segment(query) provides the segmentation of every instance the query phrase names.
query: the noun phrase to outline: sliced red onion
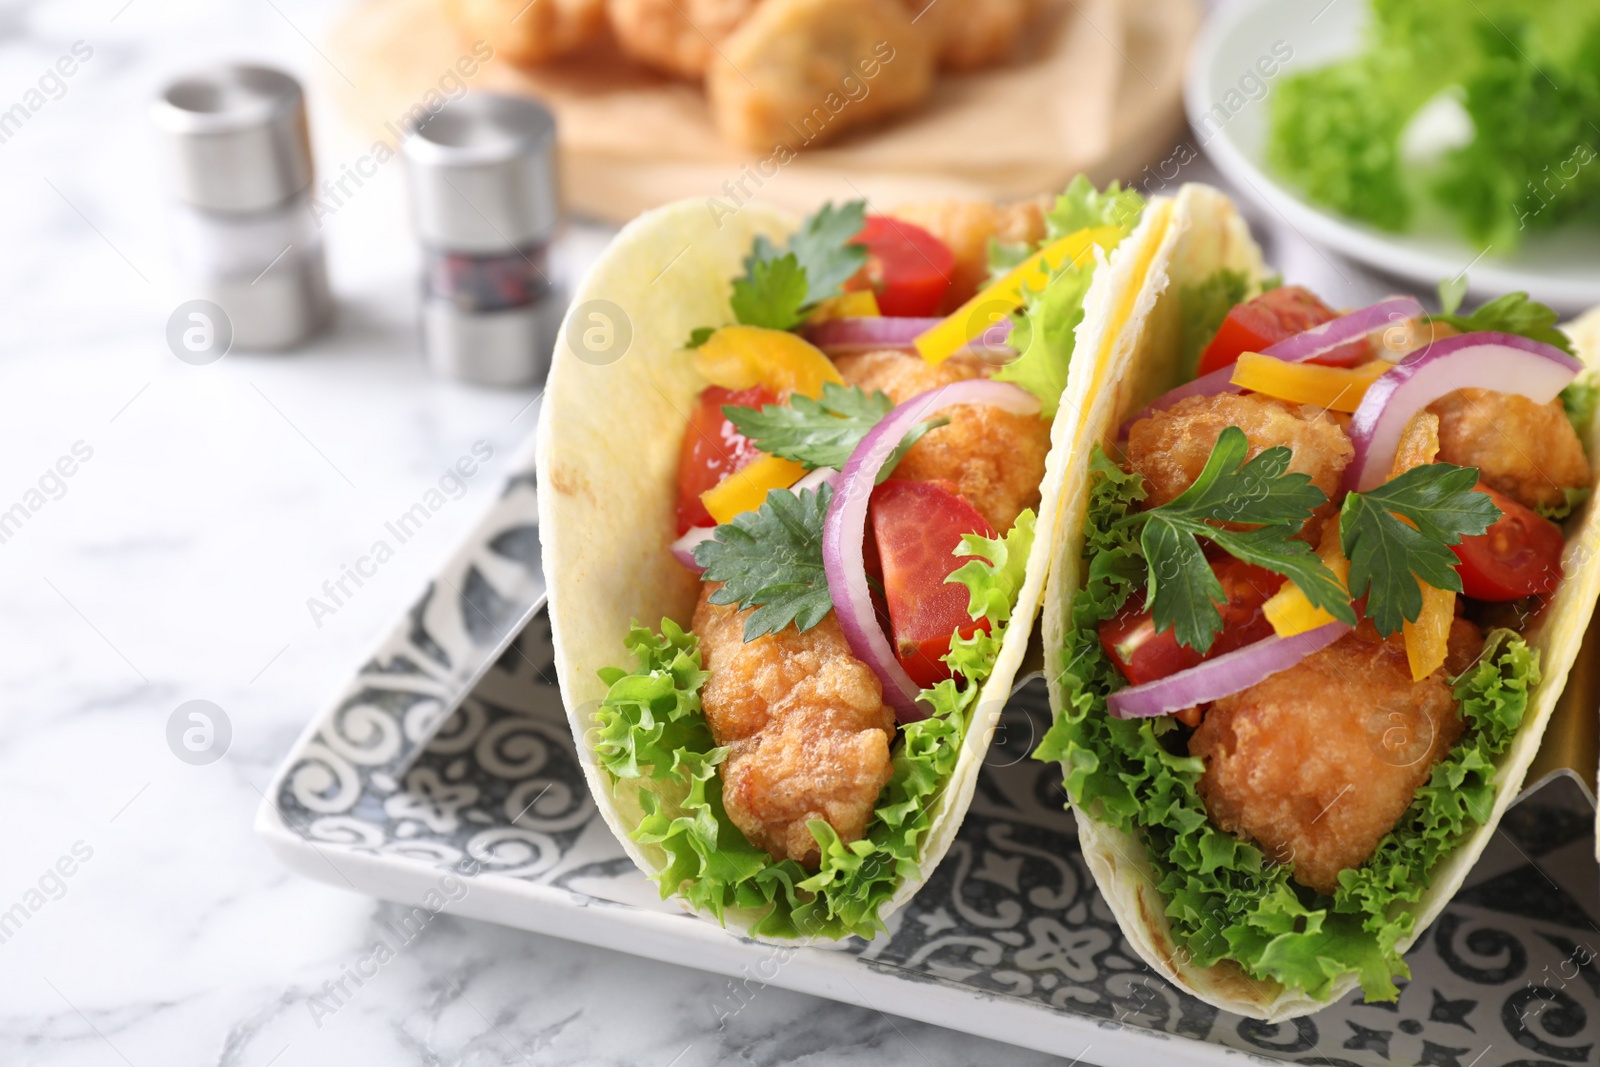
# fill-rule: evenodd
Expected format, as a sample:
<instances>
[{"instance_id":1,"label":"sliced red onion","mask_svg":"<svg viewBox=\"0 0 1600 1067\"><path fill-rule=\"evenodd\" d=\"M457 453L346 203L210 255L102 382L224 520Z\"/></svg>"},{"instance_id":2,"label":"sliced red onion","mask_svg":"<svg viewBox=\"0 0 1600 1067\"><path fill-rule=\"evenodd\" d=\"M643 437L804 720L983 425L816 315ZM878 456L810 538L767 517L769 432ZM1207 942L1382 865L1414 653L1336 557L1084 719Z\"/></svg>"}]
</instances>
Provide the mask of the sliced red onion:
<instances>
[{"instance_id":1,"label":"sliced red onion","mask_svg":"<svg viewBox=\"0 0 1600 1067\"><path fill-rule=\"evenodd\" d=\"M1414 297L1395 296L1293 336L1266 348L1260 354L1293 363L1305 362L1324 356L1355 340L1424 314L1422 307ZM1231 382L1235 367L1228 365L1165 393L1122 424L1119 436L1125 438L1134 423L1157 412L1168 409L1190 396L1211 396L1240 393L1244 390ZM1351 359L1341 359L1341 363L1350 365Z\"/></svg>"},{"instance_id":2,"label":"sliced red onion","mask_svg":"<svg viewBox=\"0 0 1600 1067\"><path fill-rule=\"evenodd\" d=\"M1473 332L1439 340L1406 357L1371 385L1352 417L1348 432L1354 447L1354 456L1344 475L1346 488L1365 492L1387 481L1405 425L1413 415L1440 398L1461 388L1479 388L1521 395L1539 404L1550 403L1583 368L1583 364L1555 347L1517 335L1494 332Z\"/></svg>"},{"instance_id":3,"label":"sliced red onion","mask_svg":"<svg viewBox=\"0 0 1600 1067\"><path fill-rule=\"evenodd\" d=\"M687 532L672 543L670 550L675 559L684 566L698 575L704 570L694 559L693 550L700 543L711 538L715 531L715 526L698 526L690 528Z\"/></svg>"},{"instance_id":4,"label":"sliced red onion","mask_svg":"<svg viewBox=\"0 0 1600 1067\"><path fill-rule=\"evenodd\" d=\"M693 551L698 544L712 537L715 526L698 526L690 529L670 545L670 551L679 562L695 573L700 573L704 570L694 559ZM803 489L817 492L821 485L831 481L839 472L833 468L825 467L811 471L789 488L797 493Z\"/></svg>"},{"instance_id":5,"label":"sliced red onion","mask_svg":"<svg viewBox=\"0 0 1600 1067\"><path fill-rule=\"evenodd\" d=\"M846 317L825 321L806 328L802 335L814 345L831 355L844 355L894 348L913 348L916 337L942 322L939 318L881 317ZM1006 342L1010 335L1012 324L1008 318L988 328L967 347L984 350L1007 351Z\"/></svg>"},{"instance_id":6,"label":"sliced red onion","mask_svg":"<svg viewBox=\"0 0 1600 1067\"><path fill-rule=\"evenodd\" d=\"M927 718L928 711L916 702L919 689L899 663L891 643L881 627L874 608L864 566L864 541L869 500L878 474L907 432L919 423L952 405L987 404L1018 415L1039 414L1039 399L1015 385L978 378L959 382L925 392L897 406L864 437L846 462L837 480L823 529L823 558L829 589L842 630L854 654L871 668L882 683L884 700L894 708L901 723Z\"/></svg>"},{"instance_id":7,"label":"sliced red onion","mask_svg":"<svg viewBox=\"0 0 1600 1067\"><path fill-rule=\"evenodd\" d=\"M1161 716L1213 701L1243 690L1297 664L1310 655L1330 645L1352 629L1348 624L1336 621L1290 637L1272 636L1161 679L1116 691L1108 697L1109 712L1116 719L1131 719Z\"/></svg>"}]
</instances>

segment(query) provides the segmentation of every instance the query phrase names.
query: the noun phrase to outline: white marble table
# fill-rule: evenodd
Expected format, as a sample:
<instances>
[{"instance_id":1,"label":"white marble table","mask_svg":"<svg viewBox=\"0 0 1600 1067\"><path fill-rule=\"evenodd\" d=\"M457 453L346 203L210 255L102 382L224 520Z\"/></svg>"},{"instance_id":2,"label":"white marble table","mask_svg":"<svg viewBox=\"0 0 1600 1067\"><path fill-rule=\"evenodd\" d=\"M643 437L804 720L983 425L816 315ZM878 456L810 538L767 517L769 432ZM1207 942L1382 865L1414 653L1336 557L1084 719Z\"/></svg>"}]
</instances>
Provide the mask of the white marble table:
<instances>
[{"instance_id":1,"label":"white marble table","mask_svg":"<svg viewBox=\"0 0 1600 1067\"><path fill-rule=\"evenodd\" d=\"M163 343L167 314L189 295L171 273L143 109L159 82L183 68L235 56L275 62L308 84L318 158L327 171L367 149L342 127L323 89L337 75L316 50L336 6L301 0L4 0L0 5L0 111L21 100L48 66L82 40L94 54L0 146L0 512L41 488L46 502L0 546L0 813L4 828L0 914L20 903L27 920L0 935L0 1063L110 1066L601 1063L691 1066L716 1062L926 1064L1045 1062L1048 1058L875 1012L768 988L722 1032L707 1032L701 1007L724 983L714 976L471 921L444 918L332 1017L318 1018L310 1003L368 943L387 906L285 873L249 831L261 790L297 732L346 677L494 493L503 461L532 428L531 392L489 392L430 379L416 355L413 252L398 164L389 164L327 223L333 282L342 307L336 327L300 353L276 357L235 354L204 368L178 362ZM306 603L476 441L495 450L481 474L330 617L314 620ZM232 746L218 763L191 767L168 750L166 724L177 705L198 698L218 703L232 724ZM569 271L593 254L600 235L579 229L564 248ZM44 475L73 450L89 457L58 483ZM1344 303L1362 294L1334 285L1327 295Z\"/></svg>"}]
</instances>

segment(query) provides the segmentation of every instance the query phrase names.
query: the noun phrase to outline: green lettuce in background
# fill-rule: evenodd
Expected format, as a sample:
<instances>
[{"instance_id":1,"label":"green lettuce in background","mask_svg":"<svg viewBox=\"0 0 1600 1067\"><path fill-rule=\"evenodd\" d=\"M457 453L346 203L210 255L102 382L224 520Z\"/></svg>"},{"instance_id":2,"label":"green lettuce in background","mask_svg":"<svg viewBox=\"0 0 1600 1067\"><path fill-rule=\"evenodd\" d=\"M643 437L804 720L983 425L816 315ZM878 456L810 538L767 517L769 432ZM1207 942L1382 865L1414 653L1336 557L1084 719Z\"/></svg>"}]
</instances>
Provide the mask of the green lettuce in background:
<instances>
[{"instance_id":1,"label":"green lettuce in background","mask_svg":"<svg viewBox=\"0 0 1600 1067\"><path fill-rule=\"evenodd\" d=\"M1494 801L1495 760L1509 746L1539 678L1538 654L1510 630L1493 632L1478 663L1454 682L1466 728L1458 744L1437 765L1393 830L1360 869L1342 872L1338 892L1327 897L1292 882L1290 866L1270 863L1260 849L1213 826L1197 789L1204 761L1168 751L1161 740L1180 727L1172 717L1122 721L1109 716L1106 697L1126 684L1099 644L1098 625L1114 616L1143 582L1146 571L1136 532L1116 526L1146 495L1141 476L1121 470L1097 449L1091 461L1091 499L1086 526L1086 580L1070 607L1070 628L1057 659L1064 699L1034 758L1060 763L1070 802L1084 814L1143 841L1177 942L1202 968L1232 958L1252 976L1326 998L1340 976L1358 974L1368 1000L1392 1000L1399 994L1393 979L1409 976L1397 944L1414 930L1410 909L1426 890L1430 870L1490 814Z\"/></svg>"},{"instance_id":2,"label":"green lettuce in background","mask_svg":"<svg viewBox=\"0 0 1600 1067\"><path fill-rule=\"evenodd\" d=\"M1589 0L1373 0L1363 50L1351 58L1286 78L1273 94L1268 159L1273 168L1319 204L1389 231L1407 229L1427 202L1452 214L1467 237L1504 254L1516 248L1526 231L1551 229L1575 221L1600 223L1600 19L1600 6ZM1402 157L1402 138L1413 118L1441 94L1453 98L1471 121L1471 140L1422 165Z\"/></svg>"}]
</instances>

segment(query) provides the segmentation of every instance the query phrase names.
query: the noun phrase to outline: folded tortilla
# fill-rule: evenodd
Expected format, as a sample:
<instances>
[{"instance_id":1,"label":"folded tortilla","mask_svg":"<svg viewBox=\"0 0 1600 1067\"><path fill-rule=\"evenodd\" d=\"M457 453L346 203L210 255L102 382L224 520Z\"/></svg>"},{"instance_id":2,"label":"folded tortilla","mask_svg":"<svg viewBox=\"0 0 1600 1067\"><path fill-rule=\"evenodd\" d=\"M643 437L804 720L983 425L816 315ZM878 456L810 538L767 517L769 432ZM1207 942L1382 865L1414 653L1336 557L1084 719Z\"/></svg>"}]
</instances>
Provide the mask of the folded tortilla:
<instances>
[{"instance_id":1,"label":"folded tortilla","mask_svg":"<svg viewBox=\"0 0 1600 1067\"><path fill-rule=\"evenodd\" d=\"M682 201L643 215L622 230L580 285L556 346L538 430L539 527L547 582L556 669L584 771L600 812L630 857L652 878L664 873L666 852L631 837L644 815L638 780L615 779L595 758L595 714L608 689L596 674L601 668L632 666L623 639L634 622L653 628L666 616L687 627L701 582L671 556L679 446L703 382L682 342L695 327L727 320L730 285L757 234L780 240L799 224L793 217L753 203L721 218L702 201ZM1141 292L1171 216L1171 203L1149 205L1138 227L1098 264L1087 298L1062 403L1054 421L1036 533L1024 581L993 671L975 702L956 769L932 808L931 829L919 842L915 876L906 877L877 915L880 922L912 896L947 851L970 801L987 747L1023 657L1041 599L1063 483L1080 465L1080 395L1091 391L1126 317L1117 294ZM748 935L765 910L726 910L721 919L731 929Z\"/></svg>"},{"instance_id":2,"label":"folded tortilla","mask_svg":"<svg viewBox=\"0 0 1600 1067\"><path fill-rule=\"evenodd\" d=\"M1135 310L1124 337L1103 367L1107 385L1088 398L1076 451L1085 457L1097 442L1111 454L1122 421L1149 401L1182 383L1179 338L1181 292L1224 269L1241 272L1256 283L1263 277L1262 256L1232 202L1220 192L1202 185L1186 185L1178 193L1174 217L1141 290L1126 298ZM1215 1006L1244 1016L1278 1021L1308 1014L1339 1000L1359 983L1357 973L1342 975L1322 997L1251 976L1232 960L1199 967L1175 936L1142 838L1098 820L1093 811L1078 809L1076 815L1083 855L1125 934L1146 962L1182 989ZM1398 949L1404 953L1442 912L1491 838L1502 815L1515 799L1580 646L1600 587L1600 567L1592 561L1600 544L1600 505L1592 498L1566 522L1565 579L1538 622L1521 636L1540 653L1541 683L1531 692L1519 732L1497 760L1493 811L1481 825L1462 835L1451 853L1428 873L1429 888L1412 908L1416 924ZM1083 584L1084 525L1088 501L1087 462L1070 467L1043 611L1046 671L1053 710L1063 706L1061 649L1070 621L1070 603ZM1587 329L1572 331L1586 363L1600 366L1600 319L1590 315ZM1591 461L1600 460L1600 421L1583 434Z\"/></svg>"}]
</instances>

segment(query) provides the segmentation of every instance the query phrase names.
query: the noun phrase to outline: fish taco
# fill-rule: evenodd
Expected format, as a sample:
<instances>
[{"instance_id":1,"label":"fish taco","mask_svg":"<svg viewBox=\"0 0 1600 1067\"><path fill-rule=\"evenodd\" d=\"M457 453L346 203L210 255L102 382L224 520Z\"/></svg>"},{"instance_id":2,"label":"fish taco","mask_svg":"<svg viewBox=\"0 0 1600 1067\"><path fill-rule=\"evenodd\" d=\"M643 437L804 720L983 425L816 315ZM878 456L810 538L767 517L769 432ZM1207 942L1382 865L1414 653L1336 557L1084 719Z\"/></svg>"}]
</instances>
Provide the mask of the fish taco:
<instances>
[{"instance_id":1,"label":"fish taco","mask_svg":"<svg viewBox=\"0 0 1600 1067\"><path fill-rule=\"evenodd\" d=\"M1261 255L1229 199L1205 186L1184 186L1139 300L1143 308L1082 415L1084 461L1069 474L1042 619L1054 720L1035 756L1060 763L1086 861L1135 949L1177 985L1222 1009L1279 1020L1318 1010L1360 985L1369 1000L1393 1000L1408 972L1402 956L1449 901L1516 795L1579 647L1600 586L1592 464L1598 448L1593 379L1551 310L1513 293L1461 315L1458 290L1440 286L1447 313L1430 315L1408 295L1342 314L1305 289L1265 276Z\"/></svg>"},{"instance_id":2,"label":"fish taco","mask_svg":"<svg viewBox=\"0 0 1600 1067\"><path fill-rule=\"evenodd\" d=\"M581 286L558 344L539 425L540 528L557 670L587 778L605 820L664 896L750 937L775 940L872 935L926 878L947 848L969 802L988 739L1029 644L1081 403L1125 320L1112 297L1140 290L1172 210L1114 186L1102 193L1080 178L1059 198L1013 205L934 203L875 217L860 203L827 206L803 221L751 203L732 216L686 201L644 215L622 230Z\"/></svg>"}]
</instances>

